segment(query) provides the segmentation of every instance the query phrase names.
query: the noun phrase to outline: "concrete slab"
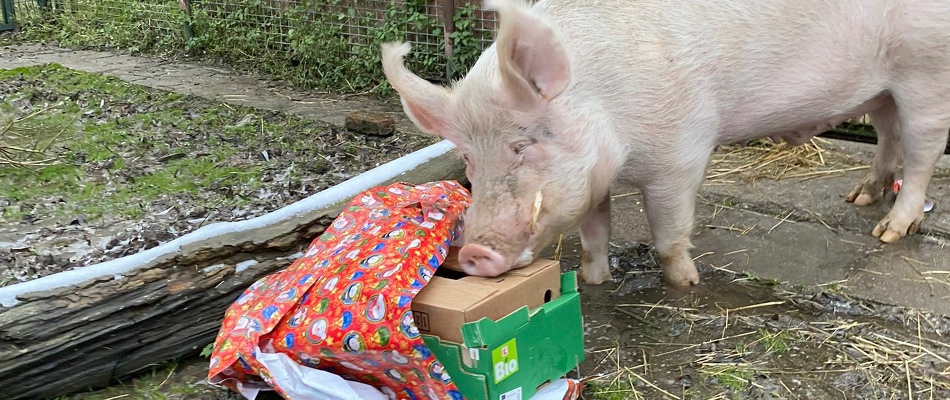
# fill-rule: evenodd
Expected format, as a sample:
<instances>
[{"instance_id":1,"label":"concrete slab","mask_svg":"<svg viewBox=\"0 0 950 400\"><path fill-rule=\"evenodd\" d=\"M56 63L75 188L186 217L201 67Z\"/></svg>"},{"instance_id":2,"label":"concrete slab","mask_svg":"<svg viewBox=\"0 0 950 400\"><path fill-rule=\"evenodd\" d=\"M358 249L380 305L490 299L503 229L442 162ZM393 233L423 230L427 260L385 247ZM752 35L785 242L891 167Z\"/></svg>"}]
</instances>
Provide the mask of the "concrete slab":
<instances>
[{"instance_id":1,"label":"concrete slab","mask_svg":"<svg viewBox=\"0 0 950 400\"><path fill-rule=\"evenodd\" d=\"M846 291L887 303L934 311L944 315L950 314L950 251L944 240L937 240L925 236L887 246L880 251L874 253L858 267L843 285Z\"/></svg>"},{"instance_id":2,"label":"concrete slab","mask_svg":"<svg viewBox=\"0 0 950 400\"><path fill-rule=\"evenodd\" d=\"M870 235L872 228L894 203L892 199L867 207L855 207L843 198L866 171L856 170L825 178L803 181L796 179L771 180L759 179L754 184L740 180L734 183L707 182L699 193L693 241L696 247L692 253L699 265L749 273L761 279L773 279L795 285L817 285L841 290L856 298L922 309L950 316L950 278L950 214L946 206L950 201L950 157L944 156L927 195L938 204L926 217L921 233L907 238L896 244L884 245ZM621 179L612 186L613 241L652 242L638 189ZM840 168L854 167L871 161L874 145L834 141L827 151L845 153L855 161Z\"/></svg>"}]
</instances>

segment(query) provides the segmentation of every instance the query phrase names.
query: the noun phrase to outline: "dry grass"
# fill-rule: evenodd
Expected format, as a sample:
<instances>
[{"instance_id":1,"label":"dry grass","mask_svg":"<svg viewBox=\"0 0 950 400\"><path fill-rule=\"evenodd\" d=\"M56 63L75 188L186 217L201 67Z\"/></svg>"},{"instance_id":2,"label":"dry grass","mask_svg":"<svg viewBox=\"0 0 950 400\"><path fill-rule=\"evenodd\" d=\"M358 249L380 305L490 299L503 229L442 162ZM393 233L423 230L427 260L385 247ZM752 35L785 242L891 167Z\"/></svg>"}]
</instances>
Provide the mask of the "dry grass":
<instances>
[{"instance_id":1,"label":"dry grass","mask_svg":"<svg viewBox=\"0 0 950 400\"><path fill-rule=\"evenodd\" d=\"M767 139L760 139L741 146L737 145L721 146L714 156L707 172L707 179L712 183L732 183L736 177L753 181L763 178L779 180L796 178L803 180L842 175L846 172L869 168L865 166L842 167L843 156L828 157L828 151L821 147L831 143L824 139L816 137L801 146L792 146L784 142L774 143Z\"/></svg>"},{"instance_id":2,"label":"dry grass","mask_svg":"<svg viewBox=\"0 0 950 400\"><path fill-rule=\"evenodd\" d=\"M950 348L937 346L942 343L924 336L919 329L917 338L901 338L888 333L865 329L864 324L857 324L852 321L835 320L826 322L813 322L809 323L796 332L803 340L814 340L842 355L841 361L828 365L863 372L870 385L882 385L886 383L897 386L903 385L909 398L937 398L935 394L936 390L950 391Z\"/></svg>"},{"instance_id":3,"label":"dry grass","mask_svg":"<svg viewBox=\"0 0 950 400\"><path fill-rule=\"evenodd\" d=\"M39 167L52 165L60 158L49 154L51 146L55 143L66 130L68 125L52 127L34 123L34 119L55 107L55 105L40 109L26 116L17 118L7 109L0 109L0 167L6 166L19 167Z\"/></svg>"},{"instance_id":4,"label":"dry grass","mask_svg":"<svg viewBox=\"0 0 950 400\"><path fill-rule=\"evenodd\" d=\"M740 307L722 308L717 312L703 306L678 307L660 303L619 304L614 307L616 311L643 319L656 309L665 311L662 323L685 323L704 340L689 342L661 340L655 343L641 342L637 347L627 347L617 343L614 347L591 352L599 361L595 369L600 374L587 379L600 388L595 398L613 399L618 398L643 399L652 398L683 399L695 397L691 390L664 385L654 374L658 369L677 370L693 369L705 381L692 386L706 386L702 395L714 398L733 398L731 394L781 391L783 398L798 398L799 393L785 384L798 380L806 385L827 384L835 377L847 373L861 377L869 392L916 399L937 399L950 390L950 345L945 344L938 332L924 333L930 321L918 314L916 336L910 331L893 331L879 324L835 317L819 321L790 320L779 322L774 320L775 312L757 313L768 307L794 304L788 300L772 300ZM790 365L777 362L777 356L787 352L794 358L804 352L812 355L814 361ZM716 337L701 333L722 325L722 336Z\"/></svg>"},{"instance_id":5,"label":"dry grass","mask_svg":"<svg viewBox=\"0 0 950 400\"><path fill-rule=\"evenodd\" d=\"M641 375L649 373L649 364L647 360L646 353L642 353L643 357L640 364L632 366L624 366L624 361L620 358L623 351L618 342L614 347L592 352L593 357L603 354L598 364L598 368L602 367L611 369L610 371L596 378L585 379L606 387L596 392L600 398L608 398L621 397L631 399L647 399L652 398L640 392L635 383L638 381L662 394L666 398L677 400L682 398L679 396L659 387ZM604 367L608 363L613 365Z\"/></svg>"}]
</instances>

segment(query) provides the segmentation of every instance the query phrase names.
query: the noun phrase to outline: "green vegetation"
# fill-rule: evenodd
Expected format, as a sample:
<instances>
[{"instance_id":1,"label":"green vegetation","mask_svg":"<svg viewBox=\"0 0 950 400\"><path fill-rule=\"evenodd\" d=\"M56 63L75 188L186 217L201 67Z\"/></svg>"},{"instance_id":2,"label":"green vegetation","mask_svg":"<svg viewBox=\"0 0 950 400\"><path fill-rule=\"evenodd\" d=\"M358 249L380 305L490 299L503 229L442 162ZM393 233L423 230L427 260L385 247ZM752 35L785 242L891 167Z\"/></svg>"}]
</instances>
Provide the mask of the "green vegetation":
<instances>
[{"instance_id":1,"label":"green vegetation","mask_svg":"<svg viewBox=\"0 0 950 400\"><path fill-rule=\"evenodd\" d=\"M723 367L713 368L704 371L704 375L713 380L720 386L735 391L742 391L748 387L754 375L752 371L735 366Z\"/></svg>"},{"instance_id":2,"label":"green vegetation","mask_svg":"<svg viewBox=\"0 0 950 400\"><path fill-rule=\"evenodd\" d=\"M759 331L760 338L767 352L775 353L779 354L784 353L789 350L789 343L794 340L788 330L780 330L777 332L770 332L761 328Z\"/></svg>"},{"instance_id":3,"label":"green vegetation","mask_svg":"<svg viewBox=\"0 0 950 400\"><path fill-rule=\"evenodd\" d=\"M587 384L586 390L591 394L594 399L601 400L624 400L634 398L633 393L635 392L630 383L622 384L618 382L605 386L593 382Z\"/></svg>"},{"instance_id":4,"label":"green vegetation","mask_svg":"<svg viewBox=\"0 0 950 400\"><path fill-rule=\"evenodd\" d=\"M222 61L238 67L265 73L293 84L350 93L368 92L380 95L392 95L391 88L385 82L380 63L380 43L406 39L414 44L414 50L406 60L413 71L429 79L442 80L459 78L475 61L483 49L491 40L491 32L479 28L478 18L482 18L477 5L467 3L457 8L452 21L454 29L449 38L453 52L450 60L446 58L444 29L437 17L438 10L425 0L346 2L339 0L270 1L260 0L224 0L212 2L193 2L190 12L180 11L177 2L146 2L126 0L105 0L94 2L75 0L59 0L48 11L21 1L16 18L23 29L19 36L26 40L54 41L73 48L115 48L137 53L187 54ZM452 74L447 77L447 64Z\"/></svg>"},{"instance_id":5,"label":"green vegetation","mask_svg":"<svg viewBox=\"0 0 950 400\"><path fill-rule=\"evenodd\" d=\"M12 126L35 133L33 138L41 146L43 161L32 166L0 163L0 192L6 201L0 216L10 221L46 217L83 218L88 221L109 214L131 217L163 211L153 209L153 203L162 200L165 208L180 204L182 199L206 207L246 205L249 196L266 185L262 180L265 170L275 173L286 171L289 180L321 176L332 168L345 167L332 162L336 153L361 161L361 154L377 154L368 139L331 136L337 143L314 139L333 134L332 128L303 118L214 102L134 85L114 78L72 70L56 65L0 70L0 93L6 98L0 107L0 126ZM5 137L3 144L23 147L19 137ZM263 151L284 155L279 162L261 155Z\"/></svg>"},{"instance_id":6,"label":"green vegetation","mask_svg":"<svg viewBox=\"0 0 950 400\"><path fill-rule=\"evenodd\" d=\"M202 378L206 369L206 363L192 360L184 361L174 361L153 365L131 379L120 381L107 388L98 390L78 393L68 396L62 396L56 400L103 400L124 399L147 400L190 400L194 399L211 400L239 399L243 397L225 389L208 385Z\"/></svg>"}]
</instances>

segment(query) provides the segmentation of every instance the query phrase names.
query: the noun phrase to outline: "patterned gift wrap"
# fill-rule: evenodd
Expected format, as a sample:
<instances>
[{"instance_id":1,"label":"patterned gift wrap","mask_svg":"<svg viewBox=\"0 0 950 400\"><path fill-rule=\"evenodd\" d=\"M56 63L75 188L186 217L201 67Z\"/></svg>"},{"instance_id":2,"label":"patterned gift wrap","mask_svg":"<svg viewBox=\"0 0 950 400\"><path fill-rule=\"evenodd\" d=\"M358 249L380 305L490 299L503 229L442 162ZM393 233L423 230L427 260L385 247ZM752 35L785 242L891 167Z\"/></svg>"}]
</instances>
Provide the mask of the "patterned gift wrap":
<instances>
[{"instance_id":1,"label":"patterned gift wrap","mask_svg":"<svg viewBox=\"0 0 950 400\"><path fill-rule=\"evenodd\" d=\"M371 385L393 399L462 399L461 395L442 366L425 345L413 322L410 304L415 295L424 287L445 258L450 244L460 236L464 211L470 203L470 193L455 181L440 181L421 185L398 183L368 190L355 197L324 233L312 242L304 256L296 260L287 268L256 281L229 307L214 345L208 379L239 392L239 385L245 388L272 389L287 397L262 364L255 360L256 352L283 353L301 365L337 374L346 379Z\"/></svg>"}]
</instances>

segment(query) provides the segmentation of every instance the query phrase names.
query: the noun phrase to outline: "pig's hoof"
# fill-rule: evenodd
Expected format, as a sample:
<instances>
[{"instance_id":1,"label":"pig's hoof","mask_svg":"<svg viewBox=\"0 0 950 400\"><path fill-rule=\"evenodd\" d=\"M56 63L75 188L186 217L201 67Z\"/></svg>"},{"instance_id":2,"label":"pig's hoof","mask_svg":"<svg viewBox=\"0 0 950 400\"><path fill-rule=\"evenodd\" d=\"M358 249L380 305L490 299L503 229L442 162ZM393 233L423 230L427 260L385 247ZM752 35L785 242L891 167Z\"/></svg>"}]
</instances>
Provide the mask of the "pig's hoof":
<instances>
[{"instance_id":1,"label":"pig's hoof","mask_svg":"<svg viewBox=\"0 0 950 400\"><path fill-rule=\"evenodd\" d=\"M677 275L665 275L664 280L671 286L679 289L688 288L695 285L698 285L700 281L698 274L694 268L693 274Z\"/></svg>"},{"instance_id":2,"label":"pig's hoof","mask_svg":"<svg viewBox=\"0 0 950 400\"><path fill-rule=\"evenodd\" d=\"M876 200L876 198L869 189L868 184L860 184L848 194L846 198L846 201L850 202L857 206L866 206L874 204Z\"/></svg>"},{"instance_id":3,"label":"pig's hoof","mask_svg":"<svg viewBox=\"0 0 950 400\"><path fill-rule=\"evenodd\" d=\"M872 172L866 176L850 191L846 197L846 201L850 202L858 206L866 206L874 204L879 196L883 197L891 187L894 181L893 173L878 175Z\"/></svg>"},{"instance_id":4,"label":"pig's hoof","mask_svg":"<svg viewBox=\"0 0 950 400\"><path fill-rule=\"evenodd\" d=\"M675 288L687 288L699 284L700 280L698 272L695 266L690 260L689 262L679 263L673 267L664 269L664 280L671 286Z\"/></svg>"},{"instance_id":5,"label":"pig's hoof","mask_svg":"<svg viewBox=\"0 0 950 400\"><path fill-rule=\"evenodd\" d=\"M878 238L885 243L893 243L908 235L916 234L919 230L922 220L922 216L918 216L910 223L905 225L907 228L901 228L902 224L898 223L899 220L888 215L876 225L872 232L873 236Z\"/></svg>"},{"instance_id":6,"label":"pig's hoof","mask_svg":"<svg viewBox=\"0 0 950 400\"><path fill-rule=\"evenodd\" d=\"M876 200L872 195L865 193L861 193L855 199L852 203L858 206L865 206L872 205Z\"/></svg>"},{"instance_id":7,"label":"pig's hoof","mask_svg":"<svg viewBox=\"0 0 950 400\"><path fill-rule=\"evenodd\" d=\"M580 274L582 282L591 285L599 285L605 282L613 280L608 266L605 262L602 266L583 265Z\"/></svg>"}]
</instances>

